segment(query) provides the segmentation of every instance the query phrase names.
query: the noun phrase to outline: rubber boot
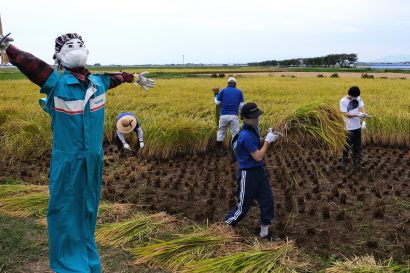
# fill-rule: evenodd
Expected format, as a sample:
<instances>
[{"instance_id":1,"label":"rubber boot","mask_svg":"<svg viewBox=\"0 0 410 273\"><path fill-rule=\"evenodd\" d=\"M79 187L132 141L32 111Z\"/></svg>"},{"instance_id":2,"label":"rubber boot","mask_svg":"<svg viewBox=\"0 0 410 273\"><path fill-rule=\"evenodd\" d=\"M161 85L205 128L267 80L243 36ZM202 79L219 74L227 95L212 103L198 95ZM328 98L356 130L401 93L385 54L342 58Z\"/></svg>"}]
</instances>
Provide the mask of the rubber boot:
<instances>
[{"instance_id":1,"label":"rubber boot","mask_svg":"<svg viewBox=\"0 0 410 273\"><path fill-rule=\"evenodd\" d=\"M360 156L354 156L353 159L353 167L356 169L361 168L361 160Z\"/></svg>"},{"instance_id":2,"label":"rubber boot","mask_svg":"<svg viewBox=\"0 0 410 273\"><path fill-rule=\"evenodd\" d=\"M348 166L349 160L348 155L343 154L342 161L341 160L342 166L342 167L347 168Z\"/></svg>"},{"instance_id":3,"label":"rubber boot","mask_svg":"<svg viewBox=\"0 0 410 273\"><path fill-rule=\"evenodd\" d=\"M221 141L217 141L216 146L216 152L218 155L222 155L223 153L223 142Z\"/></svg>"}]
</instances>

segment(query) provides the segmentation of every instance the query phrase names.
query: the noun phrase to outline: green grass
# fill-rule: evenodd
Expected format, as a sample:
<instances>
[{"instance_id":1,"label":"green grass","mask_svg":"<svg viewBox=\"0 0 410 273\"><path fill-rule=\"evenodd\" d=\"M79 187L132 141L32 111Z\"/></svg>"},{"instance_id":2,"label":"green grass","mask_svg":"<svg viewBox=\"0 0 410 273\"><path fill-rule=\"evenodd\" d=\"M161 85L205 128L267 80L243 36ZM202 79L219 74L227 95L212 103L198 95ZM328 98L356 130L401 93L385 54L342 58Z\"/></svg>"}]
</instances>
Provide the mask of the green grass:
<instances>
[{"instance_id":1,"label":"green grass","mask_svg":"<svg viewBox=\"0 0 410 273\"><path fill-rule=\"evenodd\" d=\"M405 210L410 211L410 202L408 202L404 200L399 198L395 198L395 206L400 209L403 210Z\"/></svg>"},{"instance_id":2,"label":"green grass","mask_svg":"<svg viewBox=\"0 0 410 273\"><path fill-rule=\"evenodd\" d=\"M32 263L41 262L48 254L48 248L47 233L44 227L39 225L32 219L24 219L16 218L0 215L0 272L23 272L24 265Z\"/></svg>"},{"instance_id":3,"label":"green grass","mask_svg":"<svg viewBox=\"0 0 410 273\"><path fill-rule=\"evenodd\" d=\"M19 71L15 69L10 69L4 70L6 69L0 69L0 81L5 80L21 80L26 78L26 76L22 73Z\"/></svg>"},{"instance_id":4,"label":"green grass","mask_svg":"<svg viewBox=\"0 0 410 273\"><path fill-rule=\"evenodd\" d=\"M40 273L50 272L48 258L48 244L47 231L45 227L37 223L35 219L29 218L17 218L5 216L0 214L0 272L9 273L24 273L31 272ZM118 273L140 272L145 273L164 272L159 270L154 270L134 265L130 262L132 258L131 254L127 253L121 249L114 249L107 247L99 247L100 256L102 262L103 272Z\"/></svg>"},{"instance_id":5,"label":"green grass","mask_svg":"<svg viewBox=\"0 0 410 273\"><path fill-rule=\"evenodd\" d=\"M3 177L5 178L0 178L0 185L18 185L24 183L24 182L20 180L13 177Z\"/></svg>"}]
</instances>

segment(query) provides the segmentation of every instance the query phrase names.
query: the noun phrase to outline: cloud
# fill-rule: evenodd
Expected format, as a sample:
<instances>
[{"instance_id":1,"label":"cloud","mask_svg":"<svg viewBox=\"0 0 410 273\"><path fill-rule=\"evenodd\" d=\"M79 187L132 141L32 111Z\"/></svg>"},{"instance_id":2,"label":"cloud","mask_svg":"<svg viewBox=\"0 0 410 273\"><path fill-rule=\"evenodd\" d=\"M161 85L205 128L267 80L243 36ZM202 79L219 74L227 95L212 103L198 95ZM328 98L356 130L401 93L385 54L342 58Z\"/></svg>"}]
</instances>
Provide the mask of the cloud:
<instances>
[{"instance_id":1,"label":"cloud","mask_svg":"<svg viewBox=\"0 0 410 273\"><path fill-rule=\"evenodd\" d=\"M361 59L376 59L381 56L408 54L408 45L410 41L410 20L408 16L410 1L400 0L289 0L285 1L273 0L268 1L256 0L211 0L205 1L177 0L171 1L161 0L139 1L124 0L113 5L105 1L83 1L77 0L66 2L43 0L33 2L16 0L2 2L1 9L5 31L12 32L18 46L36 54L50 63L54 38L62 33L75 31L82 34L90 51L90 62L130 64L145 63L181 63L181 55L185 53L187 61L208 63L243 62L258 60L324 55L329 53L346 52L357 52Z\"/></svg>"}]
</instances>

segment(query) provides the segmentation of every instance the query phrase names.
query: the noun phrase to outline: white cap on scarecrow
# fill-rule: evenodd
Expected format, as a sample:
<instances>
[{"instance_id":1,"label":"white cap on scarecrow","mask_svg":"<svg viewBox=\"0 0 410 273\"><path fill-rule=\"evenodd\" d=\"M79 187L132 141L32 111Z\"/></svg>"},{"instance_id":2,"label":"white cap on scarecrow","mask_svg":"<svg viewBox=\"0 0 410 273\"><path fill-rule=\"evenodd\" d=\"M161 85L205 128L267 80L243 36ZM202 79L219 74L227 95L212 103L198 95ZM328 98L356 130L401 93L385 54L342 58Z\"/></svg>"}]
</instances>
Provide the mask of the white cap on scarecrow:
<instances>
[{"instance_id":1,"label":"white cap on scarecrow","mask_svg":"<svg viewBox=\"0 0 410 273\"><path fill-rule=\"evenodd\" d=\"M122 133L126 134L131 132L136 128L137 124L137 120L135 116L132 113L128 112L123 112L118 116L116 124L117 129Z\"/></svg>"}]
</instances>

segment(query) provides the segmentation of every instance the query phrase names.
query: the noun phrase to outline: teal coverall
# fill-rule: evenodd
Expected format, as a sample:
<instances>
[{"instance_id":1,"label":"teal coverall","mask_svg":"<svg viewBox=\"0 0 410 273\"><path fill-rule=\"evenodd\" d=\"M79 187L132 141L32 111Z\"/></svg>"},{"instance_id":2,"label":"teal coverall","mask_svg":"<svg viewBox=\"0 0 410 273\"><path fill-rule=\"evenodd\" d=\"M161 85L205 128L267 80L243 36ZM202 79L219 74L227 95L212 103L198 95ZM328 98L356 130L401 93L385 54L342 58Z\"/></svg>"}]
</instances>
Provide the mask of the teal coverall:
<instances>
[{"instance_id":1,"label":"teal coverall","mask_svg":"<svg viewBox=\"0 0 410 273\"><path fill-rule=\"evenodd\" d=\"M78 272L101 272L100 261L94 237L98 208L100 198L103 169L103 153L102 149L105 103L105 92L109 89L110 79L107 75L92 74L88 76L89 86L82 85L70 72L65 71L63 75L54 70L40 90L47 95L45 110L51 115L53 136L50 172L50 200L48 214L48 227L50 251L50 263L52 270L59 273Z\"/></svg>"}]
</instances>

